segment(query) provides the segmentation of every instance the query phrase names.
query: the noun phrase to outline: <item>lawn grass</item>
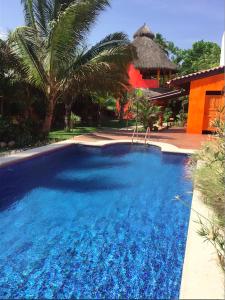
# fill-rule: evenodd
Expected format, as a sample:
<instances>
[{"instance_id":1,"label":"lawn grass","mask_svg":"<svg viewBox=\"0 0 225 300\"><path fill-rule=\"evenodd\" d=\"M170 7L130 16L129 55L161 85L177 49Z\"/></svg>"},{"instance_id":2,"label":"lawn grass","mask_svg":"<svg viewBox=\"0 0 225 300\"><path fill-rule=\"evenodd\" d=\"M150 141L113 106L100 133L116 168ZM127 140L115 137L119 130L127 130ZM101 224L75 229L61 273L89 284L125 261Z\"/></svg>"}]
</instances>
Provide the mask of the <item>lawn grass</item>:
<instances>
[{"instance_id":1,"label":"lawn grass","mask_svg":"<svg viewBox=\"0 0 225 300\"><path fill-rule=\"evenodd\" d=\"M97 127L76 127L76 128L72 130L69 132L63 130L51 131L49 134L49 139L52 140L64 140L69 139L75 136L90 133L95 132L97 129Z\"/></svg>"},{"instance_id":2,"label":"lawn grass","mask_svg":"<svg viewBox=\"0 0 225 300\"><path fill-rule=\"evenodd\" d=\"M0 148L0 157L4 154L10 154L10 152L21 148L21 149L37 147L60 141L66 140L74 137L79 135L86 134L98 131L102 131L111 129L112 130L116 130L121 128L125 128L128 126L134 126L135 124L135 120L123 121L122 122L118 120L108 120L110 121L102 122L102 127L84 126L86 125L80 126L78 126L69 132L68 132L64 130L55 130L50 132L47 139L34 144L18 148L17 147L11 148Z\"/></svg>"},{"instance_id":3,"label":"lawn grass","mask_svg":"<svg viewBox=\"0 0 225 300\"><path fill-rule=\"evenodd\" d=\"M135 120L128 120L128 122L125 120L121 121L117 120L107 120L109 121L102 122L102 127L114 129L126 128L128 126L134 126L136 122Z\"/></svg>"},{"instance_id":4,"label":"lawn grass","mask_svg":"<svg viewBox=\"0 0 225 300\"><path fill-rule=\"evenodd\" d=\"M109 120L111 121L103 122L101 127L100 127L78 126L69 132L68 132L64 130L59 130L51 131L49 134L49 139L51 142L55 141L59 141L69 139L75 136L94 132L98 130L111 129L117 129L124 128L127 126L134 126L135 124L135 120L129 120L127 124L127 121L123 121L121 122L117 120Z\"/></svg>"}]
</instances>

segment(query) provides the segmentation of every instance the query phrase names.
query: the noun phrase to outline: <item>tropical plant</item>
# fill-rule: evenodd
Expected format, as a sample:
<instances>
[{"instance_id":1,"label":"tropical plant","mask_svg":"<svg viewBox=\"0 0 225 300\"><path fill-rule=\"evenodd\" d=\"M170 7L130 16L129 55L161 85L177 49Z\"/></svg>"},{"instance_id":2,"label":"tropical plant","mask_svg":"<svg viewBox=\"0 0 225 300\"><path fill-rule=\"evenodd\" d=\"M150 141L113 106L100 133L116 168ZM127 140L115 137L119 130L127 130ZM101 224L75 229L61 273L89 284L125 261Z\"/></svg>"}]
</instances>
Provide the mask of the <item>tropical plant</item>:
<instances>
[{"instance_id":1,"label":"tropical plant","mask_svg":"<svg viewBox=\"0 0 225 300\"><path fill-rule=\"evenodd\" d=\"M169 55L168 42L162 35L163 34L157 33L156 34L154 40L155 42L159 44L162 49L164 50L167 55Z\"/></svg>"},{"instance_id":2,"label":"tropical plant","mask_svg":"<svg viewBox=\"0 0 225 300\"><path fill-rule=\"evenodd\" d=\"M170 58L171 60L179 66L178 72L183 75L214 67L218 66L219 64L221 49L216 43L203 41L203 40L193 43L192 48L188 49L182 49L178 47L172 42L166 40L160 33L156 33L155 40Z\"/></svg>"},{"instance_id":3,"label":"tropical plant","mask_svg":"<svg viewBox=\"0 0 225 300\"><path fill-rule=\"evenodd\" d=\"M65 120L65 124L69 126L70 117L72 104L76 101L77 98L81 96L85 98L93 98L93 95L97 95L101 97L106 98L110 95L114 98L119 98L121 94L124 94L129 87L129 79L127 71L128 63L135 54L134 50L129 44L127 39L127 42L120 40L124 33L116 33L114 37L111 35L107 37L89 51L92 52L93 50L93 55L96 55L96 48L100 48L99 52L100 51L111 51L115 46L120 52L120 50L124 51L124 55L127 56L124 61L120 62L123 58L123 52L120 53L121 56L118 61L117 58L109 54L109 60L107 69L101 68L96 72L94 77L87 79L87 83L85 80L77 82L76 80L72 79L70 87L66 89L66 93L64 93L65 111L66 111ZM123 44L125 45L113 45L115 42ZM121 37L116 38L116 35L121 35ZM109 42L108 39L115 39Z\"/></svg>"},{"instance_id":4,"label":"tropical plant","mask_svg":"<svg viewBox=\"0 0 225 300\"><path fill-rule=\"evenodd\" d=\"M108 36L90 49L85 46L85 40L90 29L97 17L109 4L109 0L22 0L24 7L26 26L18 27L10 36L11 46L14 52L20 59L22 63L23 69L26 74L25 79L30 83L44 92L46 99L47 110L43 126L43 132L48 133L51 127L54 109L58 100L64 98L65 93L69 95L73 94L75 98L78 94L100 89L100 87L114 78L113 72L118 73L118 69L125 70L133 55L127 36L122 33L115 33Z\"/></svg>"},{"instance_id":5,"label":"tropical plant","mask_svg":"<svg viewBox=\"0 0 225 300\"><path fill-rule=\"evenodd\" d=\"M153 104L151 101L144 96L140 96L134 99L133 101L133 105L132 107L133 113L136 117L137 121L141 123L146 130L148 127L152 130L154 129L154 125L155 123L158 119L161 112L161 107Z\"/></svg>"},{"instance_id":6,"label":"tropical plant","mask_svg":"<svg viewBox=\"0 0 225 300\"><path fill-rule=\"evenodd\" d=\"M210 219L203 217L200 215L198 215L199 219L195 222L200 226L200 229L196 232L205 240L203 241L211 243L215 250L218 258L218 262L223 272L225 272L225 252L224 254L225 248L225 241L223 227L219 226L216 219L214 218Z\"/></svg>"},{"instance_id":7,"label":"tropical plant","mask_svg":"<svg viewBox=\"0 0 225 300\"><path fill-rule=\"evenodd\" d=\"M225 244L224 233L225 220L224 216L225 198L225 146L224 142L225 130L225 123L224 119L214 120L214 126L218 126L216 131L217 135L213 137L211 141L204 144L200 151L193 155L192 160L192 169L193 179L196 187L201 193L202 199L207 205L213 209L213 213L209 220L207 220L200 218L199 222L200 226L200 230L198 232L205 240L210 242L216 249L221 267L225 272L224 242ZM202 162L196 168L196 161Z\"/></svg>"},{"instance_id":8,"label":"tropical plant","mask_svg":"<svg viewBox=\"0 0 225 300\"><path fill-rule=\"evenodd\" d=\"M166 107L163 112L163 121L167 123L167 125L169 121L172 116L173 113L171 109L172 108Z\"/></svg>"},{"instance_id":9,"label":"tropical plant","mask_svg":"<svg viewBox=\"0 0 225 300\"><path fill-rule=\"evenodd\" d=\"M22 74L22 69L19 61L17 57L12 51L7 41L1 40L0 38L0 94L1 108L0 113L3 114L3 102L7 102L9 100L13 93L15 84L22 80L22 78L24 74Z\"/></svg>"},{"instance_id":10,"label":"tropical plant","mask_svg":"<svg viewBox=\"0 0 225 300\"><path fill-rule=\"evenodd\" d=\"M224 134L225 122L220 119L220 126L217 130L218 136L213 138L211 141L204 143L202 149L193 156L193 161L201 160L203 162L199 168L195 169L193 173L194 179L196 186L201 192L204 200L208 205L212 206L216 213L219 218L220 222L225 225L224 213L225 199L224 197L225 193L225 153Z\"/></svg>"},{"instance_id":11,"label":"tropical plant","mask_svg":"<svg viewBox=\"0 0 225 300\"><path fill-rule=\"evenodd\" d=\"M92 99L93 103L97 104L98 109L97 113L98 119L98 126L101 126L102 117L102 113L103 109L115 110L116 106L116 101L113 97L108 94L103 95L94 93L96 94L94 94L92 95Z\"/></svg>"},{"instance_id":12,"label":"tropical plant","mask_svg":"<svg viewBox=\"0 0 225 300\"><path fill-rule=\"evenodd\" d=\"M6 117L17 117L20 119L25 119L30 121L34 121L37 119L43 119L45 110L45 107L43 99L43 93L38 89L34 87L25 80L26 74L23 69L22 63L17 55L13 51L10 45L9 41L0 40L0 113Z\"/></svg>"},{"instance_id":13,"label":"tropical plant","mask_svg":"<svg viewBox=\"0 0 225 300\"><path fill-rule=\"evenodd\" d=\"M184 112L182 108L179 113L179 114L176 115L176 120L179 126L184 126L187 120L187 113Z\"/></svg>"},{"instance_id":14,"label":"tropical plant","mask_svg":"<svg viewBox=\"0 0 225 300\"><path fill-rule=\"evenodd\" d=\"M168 41L159 33L157 33L154 40L155 40L156 43L158 43L160 47L164 50L167 55L175 64L179 65L182 63L185 50L181 49L174 44L173 42L169 41Z\"/></svg>"},{"instance_id":15,"label":"tropical plant","mask_svg":"<svg viewBox=\"0 0 225 300\"><path fill-rule=\"evenodd\" d=\"M207 242L211 244L214 248L216 252L218 258L218 262L223 272L225 272L225 252L224 254L225 246L225 239L223 230L224 228L219 225L218 224L218 219L213 216L207 217L203 215L198 211L191 207L190 203L189 203L185 201L178 195L177 195L174 200L179 201L195 213L197 217L197 221L193 221L198 224L199 228L197 232L204 240L204 242Z\"/></svg>"},{"instance_id":16,"label":"tropical plant","mask_svg":"<svg viewBox=\"0 0 225 300\"><path fill-rule=\"evenodd\" d=\"M72 113L71 114L71 128L74 129L75 125L79 124L81 120L80 116L76 115Z\"/></svg>"},{"instance_id":17,"label":"tropical plant","mask_svg":"<svg viewBox=\"0 0 225 300\"><path fill-rule=\"evenodd\" d=\"M8 117L4 117L0 116L0 144L4 143L6 148L7 144L12 143L15 148L27 146L35 144L35 143L41 139L41 137L39 134L39 123L37 122L34 123L32 120L22 120L18 123L14 122Z\"/></svg>"},{"instance_id":18,"label":"tropical plant","mask_svg":"<svg viewBox=\"0 0 225 300\"><path fill-rule=\"evenodd\" d=\"M188 50L183 51L183 58L181 66L181 71L180 69L181 74L187 74L210 68L215 67L219 65L221 49L220 48L216 43L210 42L206 42L202 40L194 43L193 44L191 49L186 49Z\"/></svg>"},{"instance_id":19,"label":"tropical plant","mask_svg":"<svg viewBox=\"0 0 225 300\"><path fill-rule=\"evenodd\" d=\"M9 45L8 41L2 40L0 38L0 82L2 82L2 80L8 80L6 79L13 81L19 78L21 80L22 75L24 75L24 73L22 73L22 67L20 62L18 58L13 52Z\"/></svg>"},{"instance_id":20,"label":"tropical plant","mask_svg":"<svg viewBox=\"0 0 225 300\"><path fill-rule=\"evenodd\" d=\"M125 112L125 108L129 101L128 94L128 93L125 89L119 96L119 101L118 99L119 105L119 118L120 122L122 122L124 118Z\"/></svg>"}]
</instances>

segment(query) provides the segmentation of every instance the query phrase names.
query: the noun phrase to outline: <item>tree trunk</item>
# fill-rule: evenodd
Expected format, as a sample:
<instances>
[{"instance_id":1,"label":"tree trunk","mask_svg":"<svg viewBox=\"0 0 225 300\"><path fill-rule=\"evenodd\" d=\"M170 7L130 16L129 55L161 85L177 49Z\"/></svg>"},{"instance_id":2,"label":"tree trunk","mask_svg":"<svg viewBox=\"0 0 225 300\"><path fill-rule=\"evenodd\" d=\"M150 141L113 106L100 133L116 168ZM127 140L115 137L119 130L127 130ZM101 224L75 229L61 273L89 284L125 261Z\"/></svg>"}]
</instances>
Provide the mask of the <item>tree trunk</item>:
<instances>
[{"instance_id":1,"label":"tree trunk","mask_svg":"<svg viewBox=\"0 0 225 300\"><path fill-rule=\"evenodd\" d=\"M70 131L71 129L71 109L72 105L71 103L69 104L65 104L65 129L66 131Z\"/></svg>"},{"instance_id":2,"label":"tree trunk","mask_svg":"<svg viewBox=\"0 0 225 300\"><path fill-rule=\"evenodd\" d=\"M3 96L0 96L0 115L4 116L3 115L4 109L4 102L3 104L4 100Z\"/></svg>"},{"instance_id":3,"label":"tree trunk","mask_svg":"<svg viewBox=\"0 0 225 300\"><path fill-rule=\"evenodd\" d=\"M124 104L120 104L120 108L119 121L122 122L124 117L124 111L125 105Z\"/></svg>"},{"instance_id":4,"label":"tree trunk","mask_svg":"<svg viewBox=\"0 0 225 300\"><path fill-rule=\"evenodd\" d=\"M159 115L159 125L162 126L163 126L163 114L161 112Z\"/></svg>"},{"instance_id":5,"label":"tree trunk","mask_svg":"<svg viewBox=\"0 0 225 300\"><path fill-rule=\"evenodd\" d=\"M152 132L153 129L154 121L153 119L149 119L146 125L147 125L145 129L147 129L148 126Z\"/></svg>"},{"instance_id":6,"label":"tree trunk","mask_svg":"<svg viewBox=\"0 0 225 300\"><path fill-rule=\"evenodd\" d=\"M46 135L48 134L51 128L53 116L54 109L55 103L55 99L52 97L50 97L49 100L47 107L47 109L44 122L43 125L42 132Z\"/></svg>"},{"instance_id":7,"label":"tree trunk","mask_svg":"<svg viewBox=\"0 0 225 300\"><path fill-rule=\"evenodd\" d=\"M101 127L101 109L99 106L98 113L98 127Z\"/></svg>"}]
</instances>

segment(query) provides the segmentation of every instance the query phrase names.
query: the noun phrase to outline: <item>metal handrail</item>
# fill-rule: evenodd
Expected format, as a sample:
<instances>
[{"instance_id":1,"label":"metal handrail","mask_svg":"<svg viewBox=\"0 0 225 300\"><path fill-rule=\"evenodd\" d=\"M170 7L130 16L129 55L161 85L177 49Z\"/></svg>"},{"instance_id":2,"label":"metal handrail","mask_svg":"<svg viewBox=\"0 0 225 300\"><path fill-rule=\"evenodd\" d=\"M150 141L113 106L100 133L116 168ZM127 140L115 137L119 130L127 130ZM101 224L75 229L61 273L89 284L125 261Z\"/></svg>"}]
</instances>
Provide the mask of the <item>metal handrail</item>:
<instances>
[{"instance_id":1,"label":"metal handrail","mask_svg":"<svg viewBox=\"0 0 225 300\"><path fill-rule=\"evenodd\" d=\"M150 133L151 131L149 126L146 131L145 138L145 144L147 143L147 139L149 135L150 137Z\"/></svg>"},{"instance_id":2,"label":"metal handrail","mask_svg":"<svg viewBox=\"0 0 225 300\"><path fill-rule=\"evenodd\" d=\"M132 144L134 142L135 134L135 132L138 138L138 128L135 128L133 132L132 139Z\"/></svg>"},{"instance_id":3,"label":"metal handrail","mask_svg":"<svg viewBox=\"0 0 225 300\"><path fill-rule=\"evenodd\" d=\"M149 126L146 131L144 141L146 145L147 141L147 140L150 136L150 133L151 131ZM133 132L132 139L132 143L134 142L135 134L138 139L139 135L138 128L135 128Z\"/></svg>"}]
</instances>

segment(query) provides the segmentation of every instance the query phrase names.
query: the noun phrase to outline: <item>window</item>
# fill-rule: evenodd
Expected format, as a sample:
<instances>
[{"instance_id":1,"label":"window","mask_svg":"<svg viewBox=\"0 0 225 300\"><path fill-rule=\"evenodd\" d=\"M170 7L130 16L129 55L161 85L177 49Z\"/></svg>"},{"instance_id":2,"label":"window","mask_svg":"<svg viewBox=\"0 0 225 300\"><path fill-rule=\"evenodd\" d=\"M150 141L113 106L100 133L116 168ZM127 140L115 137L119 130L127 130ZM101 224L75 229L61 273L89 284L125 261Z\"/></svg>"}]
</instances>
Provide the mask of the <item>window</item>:
<instances>
[{"instance_id":1,"label":"window","mask_svg":"<svg viewBox=\"0 0 225 300\"><path fill-rule=\"evenodd\" d=\"M206 91L206 95L223 95L224 93L223 89L222 91Z\"/></svg>"}]
</instances>

